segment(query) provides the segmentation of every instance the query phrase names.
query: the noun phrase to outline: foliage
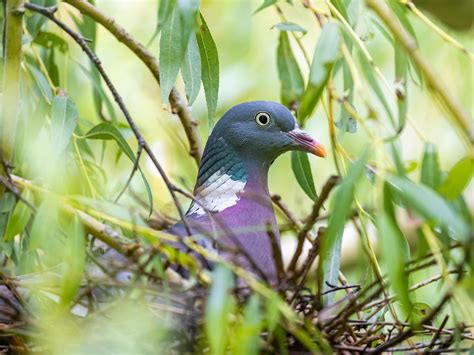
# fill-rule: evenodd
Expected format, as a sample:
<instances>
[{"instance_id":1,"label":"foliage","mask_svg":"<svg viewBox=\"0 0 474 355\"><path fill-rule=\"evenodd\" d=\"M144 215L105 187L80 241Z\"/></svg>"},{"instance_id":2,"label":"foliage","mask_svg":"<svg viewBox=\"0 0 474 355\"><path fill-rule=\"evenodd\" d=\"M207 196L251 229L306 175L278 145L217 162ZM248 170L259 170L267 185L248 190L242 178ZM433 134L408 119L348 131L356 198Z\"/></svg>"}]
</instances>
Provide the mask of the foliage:
<instances>
[{"instance_id":1,"label":"foliage","mask_svg":"<svg viewBox=\"0 0 474 355\"><path fill-rule=\"evenodd\" d=\"M219 31L213 6L194 0L160 0L156 5L156 20L150 13L151 3L128 5L139 23L157 21L147 48L107 13L106 4L76 0L44 1L5 0L2 9L2 93L0 201L0 250L2 261L0 296L2 332L5 350L56 353L129 351L139 353L156 353L156 348L177 352L206 350L214 354L303 351L328 352L463 350L472 346L473 277L472 180L474 169L472 118L462 105L471 99L464 88L472 86L472 53L463 45L469 35L450 34L423 14L412 1L341 0L307 1L262 1L240 18L230 12L232 33ZM284 242L297 239L297 246L285 271L279 289L274 290L253 275L191 242L187 254L173 247L176 238L161 231L180 219L193 182L202 142L221 111L238 100L257 99L260 90L276 88L271 94L294 112L300 125L318 132L331 146L331 162L314 164L304 153L291 154L291 167L277 164L280 196L273 196ZM271 33L274 62L269 60L262 40L252 58L266 65L229 84L243 61L247 71L252 65L239 57L239 25L245 18L265 24L256 31ZM445 51L451 66L462 65L455 82L429 59ZM358 239L357 260L351 264L343 250L349 238ZM139 59L152 74L126 70L128 58ZM218 264L213 271L200 267L198 254ZM280 81L279 86L263 79L268 70ZM329 179L325 186L322 175L339 174L341 181ZM292 169L297 188L290 187L287 169ZM419 112L429 111L430 132ZM241 94L254 79L258 89ZM145 78L137 91L134 83L139 76ZM178 276L175 269L185 270L186 278ZM207 125L194 118L207 116ZM178 116L181 127L169 117Z\"/></svg>"}]
</instances>

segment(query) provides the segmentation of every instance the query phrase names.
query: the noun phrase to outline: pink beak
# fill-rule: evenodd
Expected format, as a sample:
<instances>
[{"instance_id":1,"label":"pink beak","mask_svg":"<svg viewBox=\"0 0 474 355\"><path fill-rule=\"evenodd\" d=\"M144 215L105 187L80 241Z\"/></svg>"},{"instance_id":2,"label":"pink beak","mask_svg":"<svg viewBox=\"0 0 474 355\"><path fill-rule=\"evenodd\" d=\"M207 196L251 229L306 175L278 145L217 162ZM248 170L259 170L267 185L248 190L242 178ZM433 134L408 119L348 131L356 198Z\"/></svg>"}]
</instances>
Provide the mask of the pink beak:
<instances>
[{"instance_id":1,"label":"pink beak","mask_svg":"<svg viewBox=\"0 0 474 355\"><path fill-rule=\"evenodd\" d=\"M299 128L296 128L286 133L287 135L293 139L303 150L310 153L323 158L327 156L327 152L324 146L319 142L315 140L307 133Z\"/></svg>"}]
</instances>

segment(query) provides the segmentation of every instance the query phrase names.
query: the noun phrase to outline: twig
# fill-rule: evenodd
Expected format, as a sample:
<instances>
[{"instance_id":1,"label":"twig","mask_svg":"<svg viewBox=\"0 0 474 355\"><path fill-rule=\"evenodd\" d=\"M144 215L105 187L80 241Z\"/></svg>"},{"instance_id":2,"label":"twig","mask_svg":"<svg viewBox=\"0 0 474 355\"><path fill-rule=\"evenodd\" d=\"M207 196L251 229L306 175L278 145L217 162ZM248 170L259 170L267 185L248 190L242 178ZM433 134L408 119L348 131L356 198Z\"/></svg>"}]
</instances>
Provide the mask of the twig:
<instances>
[{"instance_id":1,"label":"twig","mask_svg":"<svg viewBox=\"0 0 474 355\"><path fill-rule=\"evenodd\" d=\"M136 158L131 172L127 181L123 188L119 194L114 201L116 204L120 198L126 190L128 187L134 175L139 168L139 161L143 150L143 146L139 143L137 150Z\"/></svg>"},{"instance_id":2,"label":"twig","mask_svg":"<svg viewBox=\"0 0 474 355\"><path fill-rule=\"evenodd\" d=\"M39 13L51 20L69 35L82 49L94 64L99 72L125 117L137 140L139 146L141 145L148 155L157 169L167 187L185 227L187 233L191 236L191 230L187 222L179 201L175 192L176 187L169 179L148 144L142 136L123 101L122 97L118 93L104 69L100 60L90 48L82 36L75 32L62 22L57 19L54 15L57 9L54 7L45 8L28 2L25 7L32 11Z\"/></svg>"},{"instance_id":3,"label":"twig","mask_svg":"<svg viewBox=\"0 0 474 355\"><path fill-rule=\"evenodd\" d=\"M320 241L324 236L325 228L321 226L318 230L318 235L314 242L302 269L293 276L293 279L296 280L301 274L301 278L294 292L292 297L289 301L290 306L296 298L303 287L305 283L307 275L319 252Z\"/></svg>"},{"instance_id":4,"label":"twig","mask_svg":"<svg viewBox=\"0 0 474 355\"><path fill-rule=\"evenodd\" d=\"M331 289L324 292L321 294L323 295L338 291L340 290L355 289L355 291L358 291L360 289L360 285L343 285L341 286L333 285L326 281L326 283Z\"/></svg>"},{"instance_id":5,"label":"twig","mask_svg":"<svg viewBox=\"0 0 474 355\"><path fill-rule=\"evenodd\" d=\"M307 234L313 227L317 220L319 216L320 210L330 193L333 188L341 179L337 176L331 176L327 181L314 205L311 213L307 219L306 222L298 234L297 238L298 242L295 252L291 261L288 267L288 272L294 273L299 258L302 252L305 239Z\"/></svg>"},{"instance_id":6,"label":"twig","mask_svg":"<svg viewBox=\"0 0 474 355\"><path fill-rule=\"evenodd\" d=\"M277 275L277 279L279 284L284 278L284 271L283 262L280 245L270 223L266 223L267 233L271 243L273 259L274 259L276 273Z\"/></svg>"},{"instance_id":7,"label":"twig","mask_svg":"<svg viewBox=\"0 0 474 355\"><path fill-rule=\"evenodd\" d=\"M448 109L462 133L464 138L470 143L474 143L474 138L470 130L469 125L470 119L468 114L448 88L444 86L437 73L436 74L426 59L422 56L419 48L416 42L412 37L395 19L385 2L378 0L367 0L366 3L380 18L390 30L400 45L402 45L407 52L412 58L423 74L429 87L433 89L439 96L441 100Z\"/></svg>"},{"instance_id":8,"label":"twig","mask_svg":"<svg viewBox=\"0 0 474 355\"><path fill-rule=\"evenodd\" d=\"M395 337L390 339L373 350L373 354L378 354L383 352L397 344L401 343L408 338L413 334L414 328L410 327L407 331L401 332ZM444 306L447 301L451 298L451 293L447 292L444 296L436 308L431 311L421 322L421 324L425 324L430 323L441 310Z\"/></svg>"},{"instance_id":9,"label":"twig","mask_svg":"<svg viewBox=\"0 0 474 355\"><path fill-rule=\"evenodd\" d=\"M67 3L79 10L82 14L92 18L99 23L105 28L119 41L129 48L148 68L156 80L159 85L160 82L160 75L158 62L155 56L140 43L136 39L111 17L109 17L89 2L82 0L63 0ZM184 99L179 93L176 88L173 87L169 96L169 100L172 112L177 114L183 127L189 143L190 149L190 154L198 166L202 155L202 146L200 136L197 127L197 122L193 119L191 114Z\"/></svg>"},{"instance_id":10,"label":"twig","mask_svg":"<svg viewBox=\"0 0 474 355\"><path fill-rule=\"evenodd\" d=\"M436 331L430 343L427 347L427 349L432 349L440 335L449 318L449 315L446 315L438 329Z\"/></svg>"},{"instance_id":11,"label":"twig","mask_svg":"<svg viewBox=\"0 0 474 355\"><path fill-rule=\"evenodd\" d=\"M303 225L296 217L286 205L282 200L281 196L276 194L272 194L271 197L272 202L279 208L291 224L292 227L297 229L299 231L303 226Z\"/></svg>"},{"instance_id":12,"label":"twig","mask_svg":"<svg viewBox=\"0 0 474 355\"><path fill-rule=\"evenodd\" d=\"M416 7L412 0L400 0L403 4L407 6L418 18L439 35L442 39L449 43L464 53L472 60L474 60L474 54L469 51L469 50L456 40L441 29L441 28L436 25Z\"/></svg>"},{"instance_id":13,"label":"twig","mask_svg":"<svg viewBox=\"0 0 474 355\"><path fill-rule=\"evenodd\" d=\"M4 176L0 175L0 183L10 191L16 198L22 202L34 212L32 213L36 213L36 209L34 205L33 205L21 195L21 191L11 182L7 180Z\"/></svg>"},{"instance_id":14,"label":"twig","mask_svg":"<svg viewBox=\"0 0 474 355\"><path fill-rule=\"evenodd\" d=\"M417 283L408 289L408 292L412 292L429 284L433 283L442 279L446 276L444 274L442 275L438 275L427 279ZM394 295L392 295L385 298L366 305L362 310L369 309L373 307L393 301L398 296ZM452 270L447 272L447 274L458 274L461 272L460 271L456 269L457 270Z\"/></svg>"}]
</instances>

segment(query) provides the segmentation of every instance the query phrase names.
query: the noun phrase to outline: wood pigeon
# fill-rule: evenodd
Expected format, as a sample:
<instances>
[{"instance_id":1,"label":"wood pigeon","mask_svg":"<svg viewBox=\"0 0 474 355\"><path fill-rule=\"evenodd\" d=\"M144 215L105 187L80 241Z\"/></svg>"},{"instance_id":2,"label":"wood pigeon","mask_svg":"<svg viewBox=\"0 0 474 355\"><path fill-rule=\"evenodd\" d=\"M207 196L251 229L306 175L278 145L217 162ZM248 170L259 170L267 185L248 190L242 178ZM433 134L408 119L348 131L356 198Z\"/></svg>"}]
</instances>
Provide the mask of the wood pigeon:
<instances>
[{"instance_id":1,"label":"wood pigeon","mask_svg":"<svg viewBox=\"0 0 474 355\"><path fill-rule=\"evenodd\" d=\"M215 126L207 142L200 165L194 192L194 200L190 206L185 218L194 238L200 245L217 252L225 258L256 274L265 277L273 286L277 281L276 269L271 234L280 249L279 232L268 188L268 170L273 161L284 152L295 150L311 153L324 158L326 154L324 146L300 129L292 113L283 105L268 101L255 101L237 105L225 113ZM185 238L189 236L183 223L179 222L168 230L169 233Z\"/></svg>"}]
</instances>

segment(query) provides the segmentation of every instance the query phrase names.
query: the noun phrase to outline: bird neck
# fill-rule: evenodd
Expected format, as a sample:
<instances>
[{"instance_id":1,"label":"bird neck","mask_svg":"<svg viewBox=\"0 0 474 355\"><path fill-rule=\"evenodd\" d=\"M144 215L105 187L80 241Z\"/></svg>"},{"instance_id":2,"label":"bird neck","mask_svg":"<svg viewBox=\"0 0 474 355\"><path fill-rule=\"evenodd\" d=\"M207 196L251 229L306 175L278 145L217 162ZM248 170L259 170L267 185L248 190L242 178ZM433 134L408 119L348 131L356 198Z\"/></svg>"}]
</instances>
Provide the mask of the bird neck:
<instances>
[{"instance_id":1,"label":"bird neck","mask_svg":"<svg viewBox=\"0 0 474 355\"><path fill-rule=\"evenodd\" d=\"M196 203L192 203L187 215L201 215L206 214L202 207L213 212L220 212L229 207L236 205L240 200L244 201L254 199L269 199L268 184L268 172L269 164L256 156L242 155L225 142L224 138L216 138L209 141L207 145L199 168L197 181L194 192L195 198L199 201L202 206Z\"/></svg>"}]
</instances>

